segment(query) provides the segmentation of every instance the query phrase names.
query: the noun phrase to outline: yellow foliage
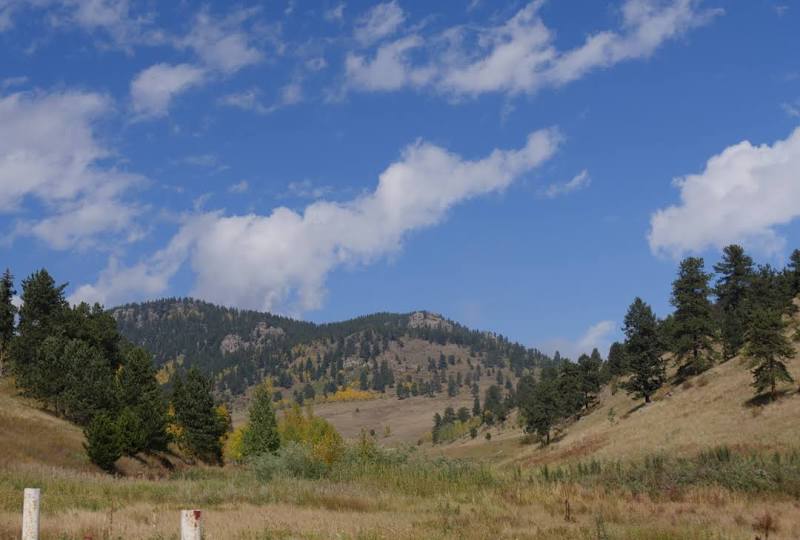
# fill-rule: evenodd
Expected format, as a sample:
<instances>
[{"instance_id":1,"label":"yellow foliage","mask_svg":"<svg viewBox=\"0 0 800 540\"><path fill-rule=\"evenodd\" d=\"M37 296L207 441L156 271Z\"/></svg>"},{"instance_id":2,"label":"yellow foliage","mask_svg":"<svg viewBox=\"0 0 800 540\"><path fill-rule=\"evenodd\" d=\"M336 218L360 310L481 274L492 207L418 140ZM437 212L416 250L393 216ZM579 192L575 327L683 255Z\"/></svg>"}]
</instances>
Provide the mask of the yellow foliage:
<instances>
[{"instance_id":1,"label":"yellow foliage","mask_svg":"<svg viewBox=\"0 0 800 540\"><path fill-rule=\"evenodd\" d=\"M241 461L243 457L243 452L242 448L243 442L243 437L247 426L240 426L232 431L228 437L225 443L224 449L223 449L225 461L230 461L234 462Z\"/></svg>"},{"instance_id":2,"label":"yellow foliage","mask_svg":"<svg viewBox=\"0 0 800 540\"><path fill-rule=\"evenodd\" d=\"M220 423L225 426L223 433L220 437L220 443L224 446L232 428L232 418L230 412L225 404L221 404L215 408L215 413L217 418Z\"/></svg>"},{"instance_id":3,"label":"yellow foliage","mask_svg":"<svg viewBox=\"0 0 800 540\"><path fill-rule=\"evenodd\" d=\"M173 440L180 442L184 435L184 431L183 427L178 424L175 411L173 404L169 404L167 412L167 426L166 430Z\"/></svg>"},{"instance_id":4,"label":"yellow foliage","mask_svg":"<svg viewBox=\"0 0 800 540\"><path fill-rule=\"evenodd\" d=\"M354 388L339 389L333 394L328 396L325 401L332 402L340 402L359 401L375 399L378 395L376 392L365 390L361 390Z\"/></svg>"},{"instance_id":5,"label":"yellow foliage","mask_svg":"<svg viewBox=\"0 0 800 540\"><path fill-rule=\"evenodd\" d=\"M341 436L331 424L322 418L314 415L311 407L306 408L305 413L297 404L286 411L278 424L278 428L282 444L293 442L309 447L315 457L330 465L341 457L344 449L344 444Z\"/></svg>"}]
</instances>

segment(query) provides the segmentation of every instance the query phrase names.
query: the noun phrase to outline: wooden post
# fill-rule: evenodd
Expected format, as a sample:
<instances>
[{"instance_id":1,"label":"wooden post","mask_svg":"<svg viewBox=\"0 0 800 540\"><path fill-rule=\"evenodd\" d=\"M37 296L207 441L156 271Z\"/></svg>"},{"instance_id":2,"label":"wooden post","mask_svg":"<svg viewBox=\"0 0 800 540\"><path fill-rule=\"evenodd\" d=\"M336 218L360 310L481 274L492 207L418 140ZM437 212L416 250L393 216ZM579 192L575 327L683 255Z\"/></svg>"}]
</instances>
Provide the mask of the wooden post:
<instances>
[{"instance_id":1,"label":"wooden post","mask_svg":"<svg viewBox=\"0 0 800 540\"><path fill-rule=\"evenodd\" d=\"M201 521L202 513L200 510L183 510L181 513L181 540L202 540L202 525Z\"/></svg>"},{"instance_id":2,"label":"wooden post","mask_svg":"<svg viewBox=\"0 0 800 540\"><path fill-rule=\"evenodd\" d=\"M40 498L40 490L37 488L24 488L24 495L22 529L21 540L38 540L39 536L39 520Z\"/></svg>"}]
</instances>

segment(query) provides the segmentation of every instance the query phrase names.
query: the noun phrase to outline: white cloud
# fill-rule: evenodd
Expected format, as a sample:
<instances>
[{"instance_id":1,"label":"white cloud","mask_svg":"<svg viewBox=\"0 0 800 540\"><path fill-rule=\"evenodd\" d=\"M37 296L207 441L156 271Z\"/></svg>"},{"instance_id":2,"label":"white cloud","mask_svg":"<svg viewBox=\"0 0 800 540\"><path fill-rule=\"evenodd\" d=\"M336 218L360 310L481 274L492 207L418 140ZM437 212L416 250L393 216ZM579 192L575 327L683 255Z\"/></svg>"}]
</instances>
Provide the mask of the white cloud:
<instances>
[{"instance_id":1,"label":"white cloud","mask_svg":"<svg viewBox=\"0 0 800 540\"><path fill-rule=\"evenodd\" d=\"M358 19L354 32L355 39L363 46L368 46L378 41L395 33L405 20L406 16L396 0L391 1L379 4L373 7Z\"/></svg>"},{"instance_id":2,"label":"white cloud","mask_svg":"<svg viewBox=\"0 0 800 540\"><path fill-rule=\"evenodd\" d=\"M324 297L325 281L329 272L342 265L367 264L400 248L405 237L412 231L440 223L453 206L472 198L504 190L518 177L536 168L556 151L560 138L556 130L543 130L531 134L523 147L517 150L495 150L483 159L470 161L431 144L418 142L405 149L400 160L392 164L381 173L376 190L345 203L318 201L307 206L301 213L281 206L267 215L226 216L219 212L205 213L186 221L168 249L170 263L174 254L183 254L190 262L196 277L193 294L223 304L271 310L287 310L297 313L320 307ZM96 285L83 287L76 292L76 299L88 294L107 303L125 300L140 293L157 294L166 290L165 268L177 270L177 266L164 264L164 254L158 254L155 259L131 268L109 267ZM136 279L144 280L142 290L135 288Z\"/></svg>"},{"instance_id":3,"label":"white cloud","mask_svg":"<svg viewBox=\"0 0 800 540\"><path fill-rule=\"evenodd\" d=\"M424 42L419 36L411 35L381 46L370 60L366 56L348 53L345 63L347 77L349 86L364 90L377 91L397 90L406 86L418 87L427 84L435 73L431 67L412 67L410 57L410 52L422 46Z\"/></svg>"},{"instance_id":4,"label":"white cloud","mask_svg":"<svg viewBox=\"0 0 800 540\"><path fill-rule=\"evenodd\" d=\"M206 75L203 69L187 64L170 65L170 64L161 63L152 66L139 73L132 82L130 90L134 112L141 117L157 117L166 115L172 100L177 95L202 82Z\"/></svg>"},{"instance_id":5,"label":"white cloud","mask_svg":"<svg viewBox=\"0 0 800 540\"><path fill-rule=\"evenodd\" d=\"M303 97L302 84L298 81L294 81L281 88L279 97L276 102L270 105L265 104L262 99L260 90L256 88L252 88L241 92L232 93L221 97L218 101L220 105L237 108L262 114L270 114L284 107L297 104L302 101Z\"/></svg>"},{"instance_id":6,"label":"white cloud","mask_svg":"<svg viewBox=\"0 0 800 540\"><path fill-rule=\"evenodd\" d=\"M60 93L18 93L0 98L0 212L25 213L27 201L35 201L42 206L41 217L23 219L17 222L13 236L35 236L60 249L92 243L101 233L114 232L121 233L134 231L133 220L143 210L136 205L124 202L121 197L131 187L144 181L141 177L119 171L112 166L99 164L113 155L95 138L92 125L111 110L111 101L104 96L92 93L64 92Z\"/></svg>"},{"instance_id":7,"label":"white cloud","mask_svg":"<svg viewBox=\"0 0 800 540\"><path fill-rule=\"evenodd\" d=\"M76 27L94 35L100 35L109 40L111 45L128 50L134 45L146 44L150 46L165 43L165 35L152 27L153 15L148 12L142 12L142 4L134 4L140 8L137 13L128 0L0 0L0 32L10 28L14 25L13 17L25 9L48 9L46 20L54 28L71 28Z\"/></svg>"},{"instance_id":8,"label":"white cloud","mask_svg":"<svg viewBox=\"0 0 800 540\"><path fill-rule=\"evenodd\" d=\"M341 22L344 18L344 11L347 5L343 2L338 4L334 7L330 9L325 11L324 18L329 21L336 22Z\"/></svg>"},{"instance_id":9,"label":"white cloud","mask_svg":"<svg viewBox=\"0 0 800 540\"><path fill-rule=\"evenodd\" d=\"M312 199L319 199L328 195L334 190L329 186L315 186L311 180L306 179L301 181L290 182L287 187L287 192L282 197L292 197Z\"/></svg>"},{"instance_id":10,"label":"white cloud","mask_svg":"<svg viewBox=\"0 0 800 540\"><path fill-rule=\"evenodd\" d=\"M179 46L191 48L202 60L209 69L221 72L225 74L232 74L247 66L260 62L263 58L262 52L251 44L251 38L241 25L250 15L250 11L237 11L222 19L216 18L204 11L198 14L195 18L193 26L189 34L176 42Z\"/></svg>"},{"instance_id":11,"label":"white cloud","mask_svg":"<svg viewBox=\"0 0 800 540\"><path fill-rule=\"evenodd\" d=\"M249 183L244 180L230 186L228 189L229 193L239 194L247 192L249 189Z\"/></svg>"},{"instance_id":12,"label":"white cloud","mask_svg":"<svg viewBox=\"0 0 800 540\"><path fill-rule=\"evenodd\" d=\"M559 51L555 45L555 33L546 26L538 15L543 0L534 0L500 25L474 29L462 27L448 28L437 38L424 40L416 34L395 41L392 48L386 45L381 46L371 61L364 55L349 54L346 64L347 86L369 91L425 86L451 96L475 96L485 93L532 94L545 87L557 87L580 78L592 70L609 67L622 61L649 57L664 43L710 21L722 10L699 10L697 0L626 0L621 8L622 20L619 30L607 30L589 35L583 44L571 50ZM413 47L424 58L412 61L409 52ZM391 82L382 83L379 75L388 76ZM424 79L412 74L422 71L425 75ZM364 76L374 70L376 76Z\"/></svg>"},{"instance_id":13,"label":"white cloud","mask_svg":"<svg viewBox=\"0 0 800 540\"><path fill-rule=\"evenodd\" d=\"M748 140L731 146L708 160L703 172L675 179L674 183L680 191L680 203L657 211L651 216L651 227L648 238L651 250L655 253L678 257L687 252L697 252L710 247L720 248L732 243L740 243L770 254L775 254L783 248L784 241L775 228L800 217L800 127L786 138L769 145L753 146Z\"/></svg>"},{"instance_id":14,"label":"white cloud","mask_svg":"<svg viewBox=\"0 0 800 540\"><path fill-rule=\"evenodd\" d=\"M798 100L793 103L784 103L781 105L783 109L788 116L792 118L800 118L800 100Z\"/></svg>"},{"instance_id":15,"label":"white cloud","mask_svg":"<svg viewBox=\"0 0 800 540\"><path fill-rule=\"evenodd\" d=\"M569 181L564 183L555 183L548 186L544 191L544 195L548 198L554 198L562 195L566 195L576 191L584 189L590 186L591 182L591 178L589 175L588 170L584 169Z\"/></svg>"},{"instance_id":16,"label":"white cloud","mask_svg":"<svg viewBox=\"0 0 800 540\"><path fill-rule=\"evenodd\" d=\"M581 354L590 354L595 347L605 357L617 331L615 322L610 320L603 320L589 327L577 340L573 341L561 338L557 338L550 341L544 346L544 350L550 354L558 350L562 357L567 357L575 362Z\"/></svg>"}]
</instances>

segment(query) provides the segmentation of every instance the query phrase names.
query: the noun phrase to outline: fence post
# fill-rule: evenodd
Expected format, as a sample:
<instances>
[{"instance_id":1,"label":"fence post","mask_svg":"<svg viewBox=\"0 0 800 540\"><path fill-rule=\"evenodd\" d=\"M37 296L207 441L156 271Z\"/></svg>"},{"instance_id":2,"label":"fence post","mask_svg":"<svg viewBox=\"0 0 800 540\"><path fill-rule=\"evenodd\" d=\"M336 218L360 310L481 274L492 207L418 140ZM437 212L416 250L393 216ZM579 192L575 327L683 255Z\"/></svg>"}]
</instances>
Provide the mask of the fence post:
<instances>
[{"instance_id":1,"label":"fence post","mask_svg":"<svg viewBox=\"0 0 800 540\"><path fill-rule=\"evenodd\" d=\"M201 524L202 511L194 509L196 510L181 510L181 540L202 540L202 522Z\"/></svg>"},{"instance_id":2,"label":"fence post","mask_svg":"<svg viewBox=\"0 0 800 540\"><path fill-rule=\"evenodd\" d=\"M38 540L39 536L39 521L40 499L40 489L36 488L24 488L24 494L22 528L22 540Z\"/></svg>"}]
</instances>

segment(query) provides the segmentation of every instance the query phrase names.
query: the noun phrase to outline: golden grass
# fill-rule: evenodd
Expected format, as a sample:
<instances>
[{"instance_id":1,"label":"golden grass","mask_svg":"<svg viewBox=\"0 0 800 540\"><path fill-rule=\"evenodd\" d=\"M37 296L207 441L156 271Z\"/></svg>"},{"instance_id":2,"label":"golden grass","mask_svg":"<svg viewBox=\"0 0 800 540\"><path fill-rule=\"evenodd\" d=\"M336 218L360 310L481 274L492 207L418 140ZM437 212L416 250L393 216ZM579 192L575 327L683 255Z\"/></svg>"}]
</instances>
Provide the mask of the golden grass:
<instances>
[{"instance_id":1,"label":"golden grass","mask_svg":"<svg viewBox=\"0 0 800 540\"><path fill-rule=\"evenodd\" d=\"M800 538L800 503L783 497L755 497L711 487L688 489L673 497L653 499L646 495L590 489L576 485L534 483L507 478L493 486L474 485L468 489L446 490L427 496L413 496L359 482L308 481L282 478L261 485L246 470L202 470L193 478L153 481L111 478L103 475L31 468L25 471L4 471L0 477L0 540L17 538L22 483L42 485L42 540L95 538L136 539L177 538L179 509L200 507L204 512L206 539L308 538L389 538L396 540L417 538L516 539L552 538L595 539L602 531L608 538L653 539L716 538L753 539L753 524L768 512L777 519L779 530L769 537L778 540Z\"/></svg>"}]
</instances>

